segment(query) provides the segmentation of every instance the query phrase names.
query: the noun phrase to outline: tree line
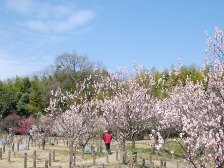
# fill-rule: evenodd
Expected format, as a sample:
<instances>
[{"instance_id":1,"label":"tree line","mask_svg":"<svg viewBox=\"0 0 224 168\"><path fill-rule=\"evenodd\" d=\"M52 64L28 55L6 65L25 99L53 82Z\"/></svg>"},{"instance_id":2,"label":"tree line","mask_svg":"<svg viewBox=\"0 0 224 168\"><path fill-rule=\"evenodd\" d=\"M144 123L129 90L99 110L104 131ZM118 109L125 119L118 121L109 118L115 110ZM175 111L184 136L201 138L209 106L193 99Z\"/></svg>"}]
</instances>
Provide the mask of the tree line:
<instances>
[{"instance_id":1,"label":"tree line","mask_svg":"<svg viewBox=\"0 0 224 168\"><path fill-rule=\"evenodd\" d=\"M60 88L64 91L76 91L76 84L86 79L89 75L93 74L97 79L97 74L102 73L105 75L109 74L107 70L103 68L95 67L91 63L86 57L80 55L80 60L77 59L77 53L67 53L59 56L55 58L55 64L52 72L45 72L40 75L34 75L30 77L23 77L17 76L12 79L8 79L4 81L0 81L0 114L3 118L11 114L16 114L20 116L28 117L30 115L36 116L39 111L44 113L44 109L48 107L51 94L51 91ZM162 92L162 88L170 89L174 86L177 85L180 80L184 83L188 76L194 82L203 79L202 73L196 66L190 65L192 66L183 66L180 73L176 74L174 66L170 72L167 68L164 71L160 72L154 68L150 70L150 73L155 75L158 83L159 79L163 78L165 82L161 83L155 88L153 88L153 93L158 97L162 97L167 96Z\"/></svg>"}]
</instances>

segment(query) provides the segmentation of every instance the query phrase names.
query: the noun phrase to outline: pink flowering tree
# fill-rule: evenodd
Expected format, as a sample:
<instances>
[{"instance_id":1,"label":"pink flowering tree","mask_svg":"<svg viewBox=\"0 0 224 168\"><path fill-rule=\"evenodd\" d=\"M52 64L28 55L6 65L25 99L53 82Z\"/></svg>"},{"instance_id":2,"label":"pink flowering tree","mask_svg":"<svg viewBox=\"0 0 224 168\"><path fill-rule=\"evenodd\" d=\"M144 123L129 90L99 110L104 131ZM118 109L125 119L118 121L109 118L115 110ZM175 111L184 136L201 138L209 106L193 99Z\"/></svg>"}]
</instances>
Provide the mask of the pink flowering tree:
<instances>
[{"instance_id":1,"label":"pink flowering tree","mask_svg":"<svg viewBox=\"0 0 224 168\"><path fill-rule=\"evenodd\" d=\"M220 105L215 108L220 111L216 114L219 120L217 124L218 124L216 134L215 132L216 139L215 143L216 142L220 142L218 143L213 145L217 152L214 159L215 161L215 165L223 167L224 163L224 150L223 152L224 146L224 138L223 134L224 130L224 115L222 107L223 107L224 101L224 49L224 34L221 28L215 27L215 32L213 38L209 37L207 41L209 48L207 52L207 55L210 60L213 60L211 68L209 70L208 81L208 88L217 98L217 104Z\"/></svg>"},{"instance_id":2,"label":"pink flowering tree","mask_svg":"<svg viewBox=\"0 0 224 168\"><path fill-rule=\"evenodd\" d=\"M224 166L224 112L224 72L223 62L224 58L223 49L224 47L223 42L224 38L222 30L218 28L216 28L215 34L213 39L209 37L208 42L209 48L207 52L209 60L211 60L210 65L206 64L206 72L204 78L204 80L195 84L188 79L184 85L180 83L173 90L169 92L168 97L160 101L157 107L158 115L162 116L160 129L170 128L175 130L180 133L177 141L183 149L185 153L185 159L191 163L195 168L200 167L208 167L208 164L212 164L219 168Z\"/></svg>"},{"instance_id":3,"label":"pink flowering tree","mask_svg":"<svg viewBox=\"0 0 224 168\"><path fill-rule=\"evenodd\" d=\"M31 129L33 122L33 117L31 116L27 118L23 118L18 121L18 126L13 128L13 131L16 133L23 134L27 134L29 130L30 129Z\"/></svg>"},{"instance_id":4,"label":"pink flowering tree","mask_svg":"<svg viewBox=\"0 0 224 168\"><path fill-rule=\"evenodd\" d=\"M135 141L137 137L141 132L147 128L152 126L150 122L151 118L155 117L154 110L155 98L150 94L150 90L151 86L155 84L154 77L146 73L148 72L141 72L146 74L139 76L141 75L136 76L132 75L124 69L123 69L115 74L110 74L110 77L104 82L103 82L107 89L109 93L106 94L105 98L102 102L101 107L102 112L103 110L103 115L108 128L112 129L117 135L118 140L121 142L123 152L125 149L125 142L128 138L132 140L132 149L135 149ZM147 77L147 87L144 87L143 83ZM124 153L123 158L124 160L125 155ZM125 160L122 161L125 162Z\"/></svg>"},{"instance_id":5,"label":"pink flowering tree","mask_svg":"<svg viewBox=\"0 0 224 168\"><path fill-rule=\"evenodd\" d=\"M36 129L33 130L36 132L36 135L34 139L40 141L38 142L42 144L42 149L45 150L45 146L47 142L48 141L50 136L52 136L54 132L52 132L52 128L54 127L54 122L53 118L39 114L39 116L37 117L39 117L36 125L37 125Z\"/></svg>"},{"instance_id":6,"label":"pink flowering tree","mask_svg":"<svg viewBox=\"0 0 224 168\"><path fill-rule=\"evenodd\" d=\"M75 152L74 148L78 145L82 146L83 150L88 141L96 135L100 128L102 124L98 123L100 122L96 110L95 100L93 99L95 92L90 83L91 76L82 83L77 84L77 90L71 93L67 92L62 92L60 88L54 92L52 90L52 97L50 101L50 106L46 110L51 113L49 114L55 121L52 131L58 135L66 137L70 144L70 158L69 167L75 167Z\"/></svg>"},{"instance_id":7,"label":"pink flowering tree","mask_svg":"<svg viewBox=\"0 0 224 168\"><path fill-rule=\"evenodd\" d=\"M158 112L163 117L160 121L161 125L160 129L168 128L172 128L179 132L180 137L177 141L183 149L185 153L185 159L191 163L195 167L207 167L209 163L213 162L217 167L223 167L224 156L223 149L224 145L223 124L223 108L224 106L222 97L214 90L214 83L213 78L217 75L213 74L209 80L207 90L204 84L199 82L195 84L189 80L184 87L180 85L170 92L169 97L160 102L160 106ZM220 82L224 79L219 78Z\"/></svg>"},{"instance_id":8,"label":"pink flowering tree","mask_svg":"<svg viewBox=\"0 0 224 168\"><path fill-rule=\"evenodd\" d=\"M224 34L221 28L216 27L215 30L214 35L212 38L208 33L207 36L208 36L207 43L209 48L208 49L207 51L206 49L206 55L208 56L208 60L212 60L210 61L213 62L216 60L220 60L219 61L223 66L224 64L224 50L223 52L224 46Z\"/></svg>"}]
</instances>

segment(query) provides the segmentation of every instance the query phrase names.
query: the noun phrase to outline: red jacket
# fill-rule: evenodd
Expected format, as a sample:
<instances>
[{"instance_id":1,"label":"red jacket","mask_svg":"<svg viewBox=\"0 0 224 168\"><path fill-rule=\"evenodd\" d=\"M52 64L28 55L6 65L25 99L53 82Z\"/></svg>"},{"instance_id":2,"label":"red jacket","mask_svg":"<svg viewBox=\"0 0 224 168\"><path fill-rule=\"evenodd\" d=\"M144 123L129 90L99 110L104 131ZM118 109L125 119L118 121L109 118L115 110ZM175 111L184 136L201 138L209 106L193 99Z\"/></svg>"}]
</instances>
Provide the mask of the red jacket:
<instances>
[{"instance_id":1,"label":"red jacket","mask_svg":"<svg viewBox=\"0 0 224 168\"><path fill-rule=\"evenodd\" d=\"M112 137L109 133L105 133L103 136L103 141L104 139L105 144L110 144L112 139Z\"/></svg>"}]
</instances>

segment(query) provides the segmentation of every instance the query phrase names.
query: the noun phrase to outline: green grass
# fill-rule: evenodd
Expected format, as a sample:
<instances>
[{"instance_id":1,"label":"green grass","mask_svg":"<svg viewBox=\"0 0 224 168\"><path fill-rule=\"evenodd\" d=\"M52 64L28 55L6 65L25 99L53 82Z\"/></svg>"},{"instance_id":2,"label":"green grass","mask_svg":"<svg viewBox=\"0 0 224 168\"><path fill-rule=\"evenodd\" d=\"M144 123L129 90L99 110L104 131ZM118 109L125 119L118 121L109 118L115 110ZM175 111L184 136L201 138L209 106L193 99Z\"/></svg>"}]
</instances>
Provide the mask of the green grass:
<instances>
[{"instance_id":1,"label":"green grass","mask_svg":"<svg viewBox=\"0 0 224 168\"><path fill-rule=\"evenodd\" d=\"M168 159L169 160L171 160L179 158L183 158L184 154L184 151L179 143L174 139L168 139L165 144L164 148L159 151L156 151L156 154L153 156L158 159L161 157L164 157ZM138 153L138 157L141 159L145 159L149 158L150 154L154 153L153 152L153 149L151 148L146 144L141 144L140 147L137 143L136 145L136 149L133 151L136 151ZM132 153L132 148L131 144L127 144L126 148L128 152L128 153ZM172 156L171 151L175 152L174 153Z\"/></svg>"},{"instance_id":2,"label":"green grass","mask_svg":"<svg viewBox=\"0 0 224 168\"><path fill-rule=\"evenodd\" d=\"M175 139L171 139L167 140L165 145L164 148L167 152L168 150L170 154L172 150L173 152L174 150L174 155L178 157L182 157L184 155L184 151L180 144L179 145L179 141L178 143Z\"/></svg>"},{"instance_id":3,"label":"green grass","mask_svg":"<svg viewBox=\"0 0 224 168\"><path fill-rule=\"evenodd\" d=\"M136 149L134 151L138 153L152 153L152 150L149 146L139 147L136 145ZM126 147L128 151L130 151L131 153L132 149L132 146L131 145L127 145L127 147Z\"/></svg>"}]
</instances>

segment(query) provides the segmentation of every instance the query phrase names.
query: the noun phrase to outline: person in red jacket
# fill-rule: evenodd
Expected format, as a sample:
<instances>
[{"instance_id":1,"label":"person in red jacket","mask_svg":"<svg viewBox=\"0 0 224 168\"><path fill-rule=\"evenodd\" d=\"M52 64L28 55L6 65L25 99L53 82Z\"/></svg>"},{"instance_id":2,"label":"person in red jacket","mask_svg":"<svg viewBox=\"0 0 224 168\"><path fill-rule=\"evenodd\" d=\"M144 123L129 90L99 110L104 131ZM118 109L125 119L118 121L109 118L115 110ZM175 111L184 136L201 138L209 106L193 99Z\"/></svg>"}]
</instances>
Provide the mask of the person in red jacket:
<instances>
[{"instance_id":1,"label":"person in red jacket","mask_svg":"<svg viewBox=\"0 0 224 168\"><path fill-rule=\"evenodd\" d=\"M107 150L108 154L111 154L110 143L111 145L112 135L106 130L103 136L103 138L106 148L106 152Z\"/></svg>"}]
</instances>

